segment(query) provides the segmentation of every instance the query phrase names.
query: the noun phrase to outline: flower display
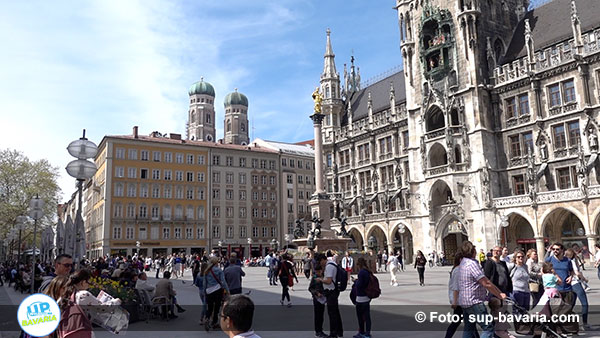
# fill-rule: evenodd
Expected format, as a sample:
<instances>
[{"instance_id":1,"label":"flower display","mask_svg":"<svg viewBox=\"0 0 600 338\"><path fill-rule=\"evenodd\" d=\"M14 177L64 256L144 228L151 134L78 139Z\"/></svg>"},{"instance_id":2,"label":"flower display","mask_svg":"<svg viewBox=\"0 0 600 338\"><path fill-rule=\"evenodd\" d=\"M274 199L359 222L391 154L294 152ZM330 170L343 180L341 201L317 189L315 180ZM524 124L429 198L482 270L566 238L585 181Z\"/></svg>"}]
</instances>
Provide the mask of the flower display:
<instances>
[{"instance_id":1,"label":"flower display","mask_svg":"<svg viewBox=\"0 0 600 338\"><path fill-rule=\"evenodd\" d=\"M99 277L92 277L89 281L90 286L88 291L95 296L97 296L101 290L111 295L112 297L121 299L122 303L130 303L136 301L136 295L133 289L123 286L117 281L114 281L110 279Z\"/></svg>"}]
</instances>

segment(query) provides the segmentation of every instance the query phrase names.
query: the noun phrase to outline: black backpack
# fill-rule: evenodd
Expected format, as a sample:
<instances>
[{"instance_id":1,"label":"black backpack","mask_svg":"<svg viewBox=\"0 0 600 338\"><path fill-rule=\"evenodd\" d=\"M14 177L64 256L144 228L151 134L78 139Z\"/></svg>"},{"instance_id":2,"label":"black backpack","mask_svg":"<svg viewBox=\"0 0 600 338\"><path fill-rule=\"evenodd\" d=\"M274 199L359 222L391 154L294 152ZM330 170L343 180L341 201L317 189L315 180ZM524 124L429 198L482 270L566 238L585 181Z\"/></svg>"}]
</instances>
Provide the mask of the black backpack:
<instances>
[{"instance_id":1,"label":"black backpack","mask_svg":"<svg viewBox=\"0 0 600 338\"><path fill-rule=\"evenodd\" d=\"M336 275L335 282L334 284L336 289L341 292L345 291L347 287L348 281L348 275L346 271L339 266L339 265L332 262L328 262L327 264L331 264L335 266L336 268Z\"/></svg>"}]
</instances>

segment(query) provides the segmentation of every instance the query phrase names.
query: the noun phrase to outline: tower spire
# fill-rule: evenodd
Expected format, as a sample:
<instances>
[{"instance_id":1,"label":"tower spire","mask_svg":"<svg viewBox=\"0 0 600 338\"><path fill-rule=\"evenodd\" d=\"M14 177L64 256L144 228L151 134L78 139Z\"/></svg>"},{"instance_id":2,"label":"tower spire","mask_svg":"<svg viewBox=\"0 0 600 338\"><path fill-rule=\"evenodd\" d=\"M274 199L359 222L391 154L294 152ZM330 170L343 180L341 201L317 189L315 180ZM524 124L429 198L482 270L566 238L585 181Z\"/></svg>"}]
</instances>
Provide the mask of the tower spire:
<instances>
[{"instance_id":1,"label":"tower spire","mask_svg":"<svg viewBox=\"0 0 600 338\"><path fill-rule=\"evenodd\" d=\"M330 39L331 30L328 28L326 31L327 36L326 45L326 49L324 57L324 67L323 71L322 78L333 78L337 76L337 73L335 63L335 55L332 48L331 43L331 37Z\"/></svg>"}]
</instances>

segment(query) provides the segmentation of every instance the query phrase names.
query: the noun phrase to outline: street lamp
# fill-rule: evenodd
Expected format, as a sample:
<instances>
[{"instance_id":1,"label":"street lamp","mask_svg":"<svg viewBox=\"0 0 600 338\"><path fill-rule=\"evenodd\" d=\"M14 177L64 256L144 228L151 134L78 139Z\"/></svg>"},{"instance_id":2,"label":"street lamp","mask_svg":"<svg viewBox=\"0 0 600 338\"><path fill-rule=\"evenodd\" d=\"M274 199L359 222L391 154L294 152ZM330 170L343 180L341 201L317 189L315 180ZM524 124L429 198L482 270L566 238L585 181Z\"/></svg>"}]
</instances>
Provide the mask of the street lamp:
<instances>
[{"instance_id":1,"label":"street lamp","mask_svg":"<svg viewBox=\"0 0 600 338\"><path fill-rule=\"evenodd\" d=\"M84 181L91 178L96 173L97 168L94 162L87 160L96 156L97 152L97 145L85 138L85 128L81 138L70 143L67 148L69 154L78 159L68 163L66 170L70 176L74 177L77 181L78 193L79 194L77 215L80 222L83 222L82 213L82 189ZM85 231L82 235L83 224L76 224L75 231L76 235L76 247L74 261L79 263L81 252L81 241L85 241Z\"/></svg>"},{"instance_id":2,"label":"street lamp","mask_svg":"<svg viewBox=\"0 0 600 338\"><path fill-rule=\"evenodd\" d=\"M43 217L43 209L45 202L36 195L29 203L30 210L29 211L29 216L34 219L34 226L33 249L33 257L32 262L33 272L31 282L31 294L35 293L34 292L34 287L36 268L36 263L37 255L36 250L37 224L38 220Z\"/></svg>"},{"instance_id":3,"label":"street lamp","mask_svg":"<svg viewBox=\"0 0 600 338\"><path fill-rule=\"evenodd\" d=\"M273 250L273 251L277 252L278 248L277 246L277 242L274 238L270 241L271 247Z\"/></svg>"},{"instance_id":4,"label":"street lamp","mask_svg":"<svg viewBox=\"0 0 600 338\"><path fill-rule=\"evenodd\" d=\"M402 267L404 264L405 254L405 250L403 240L404 235L406 231L406 226L402 224L401 224L398 229L399 235L400 233L401 244L402 262Z\"/></svg>"},{"instance_id":5,"label":"street lamp","mask_svg":"<svg viewBox=\"0 0 600 338\"><path fill-rule=\"evenodd\" d=\"M508 247L508 240L507 233L507 229L509 225L508 217L504 215L504 216L501 217L501 222L500 224L503 230L504 240L504 241L503 245Z\"/></svg>"},{"instance_id":6,"label":"street lamp","mask_svg":"<svg viewBox=\"0 0 600 338\"><path fill-rule=\"evenodd\" d=\"M372 235L371 235L368 240L368 247L372 250L374 250L376 247L377 243L376 238Z\"/></svg>"},{"instance_id":7,"label":"street lamp","mask_svg":"<svg viewBox=\"0 0 600 338\"><path fill-rule=\"evenodd\" d=\"M252 238L247 238L247 242L249 246L249 250L248 257L249 258L253 257L251 255L252 245L253 241Z\"/></svg>"},{"instance_id":8,"label":"street lamp","mask_svg":"<svg viewBox=\"0 0 600 338\"><path fill-rule=\"evenodd\" d=\"M290 234L286 234L285 233L284 238L286 242L286 248L289 248L289 241L291 240L291 236Z\"/></svg>"},{"instance_id":9,"label":"street lamp","mask_svg":"<svg viewBox=\"0 0 600 338\"><path fill-rule=\"evenodd\" d=\"M218 241L219 253L219 257L223 256L222 255L222 247L223 243L222 241Z\"/></svg>"}]
</instances>

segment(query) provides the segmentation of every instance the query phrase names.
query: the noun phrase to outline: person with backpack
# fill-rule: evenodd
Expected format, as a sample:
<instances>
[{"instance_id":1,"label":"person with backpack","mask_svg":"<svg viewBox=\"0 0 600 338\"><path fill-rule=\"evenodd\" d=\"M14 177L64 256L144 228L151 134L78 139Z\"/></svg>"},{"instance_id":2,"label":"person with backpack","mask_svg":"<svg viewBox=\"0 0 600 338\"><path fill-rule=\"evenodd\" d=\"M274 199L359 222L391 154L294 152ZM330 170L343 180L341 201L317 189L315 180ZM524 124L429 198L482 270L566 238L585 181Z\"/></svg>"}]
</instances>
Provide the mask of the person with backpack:
<instances>
[{"instance_id":1,"label":"person with backpack","mask_svg":"<svg viewBox=\"0 0 600 338\"><path fill-rule=\"evenodd\" d=\"M282 288L282 293L280 302L283 307L284 301L287 297L287 307L292 307L291 300L289 293L289 287L293 286L294 278L298 284L298 279L295 273L295 270L289 254L285 252L281 257L281 261L279 271L279 278Z\"/></svg>"},{"instance_id":2,"label":"person with backpack","mask_svg":"<svg viewBox=\"0 0 600 338\"><path fill-rule=\"evenodd\" d=\"M370 302L372 298L377 298L381 292L376 278L369 269L366 260L361 256L357 261L357 266L359 270L358 274L358 278L355 283L356 298L354 300L359 327L359 332L352 338L371 338L371 333Z\"/></svg>"},{"instance_id":3,"label":"person with backpack","mask_svg":"<svg viewBox=\"0 0 600 338\"><path fill-rule=\"evenodd\" d=\"M329 249L326 254L327 259L320 262L325 266L323 278L317 278L317 281L323 283L324 295L326 297L327 311L330 322L330 333L329 337L343 337L343 328L342 321L339 309L339 294L346 289L347 283L347 274L337 263L337 255L335 255Z\"/></svg>"}]
</instances>

